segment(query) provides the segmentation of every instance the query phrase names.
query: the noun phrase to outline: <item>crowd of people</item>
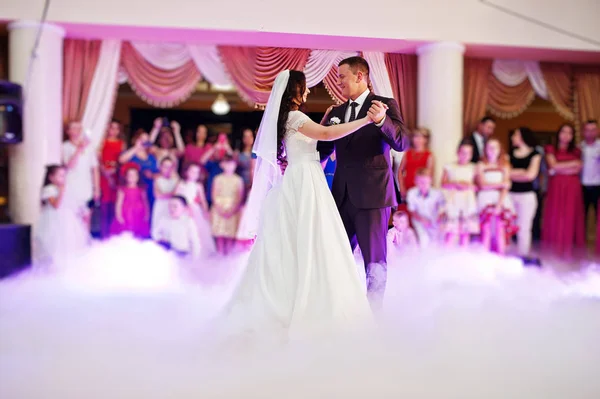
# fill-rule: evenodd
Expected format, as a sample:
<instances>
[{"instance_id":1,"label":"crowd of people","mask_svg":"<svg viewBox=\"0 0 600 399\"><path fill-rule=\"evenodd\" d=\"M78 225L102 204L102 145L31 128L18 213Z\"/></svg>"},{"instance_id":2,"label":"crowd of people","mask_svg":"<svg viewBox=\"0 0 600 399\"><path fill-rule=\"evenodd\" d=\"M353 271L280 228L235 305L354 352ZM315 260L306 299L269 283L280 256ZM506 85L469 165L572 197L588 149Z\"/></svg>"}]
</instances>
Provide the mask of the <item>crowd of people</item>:
<instances>
[{"instance_id":1,"label":"crowd of people","mask_svg":"<svg viewBox=\"0 0 600 399\"><path fill-rule=\"evenodd\" d=\"M122 126L117 120L111 122L98 152L91 147L89 138L80 122L70 122L62 151L62 165L48 165L42 193L42 214L35 233L34 258L41 262L52 260L86 246L89 241L92 209L99 215L101 239L127 232L138 238L151 238L182 256L200 257L217 253L225 255L232 252L240 241L237 232L246 197L252 185L254 158L252 151L254 132L250 129L244 129L240 148L233 149L225 132L209 137L207 126L199 125L193 138L185 144L179 123L157 117L150 132L140 129L133 133L129 149L122 137ZM485 248L504 254L515 235L517 254L529 260L536 225L541 220L542 247L566 258L585 245L585 222L587 213L592 206L597 210L600 193L600 141L597 121L588 121L582 125L582 141L576 146L573 126L566 124L558 128L554 144L541 148L529 128L521 127L510 132L510 147L507 154L494 134L495 121L487 116L481 120L476 130L459 143L456 163L444 165L440 188L432 187L435 156L429 149L429 133L427 129L416 129L411 136L411 149L392 156L400 206L393 215L388 239L389 257L405 249L443 243L450 246L467 246L477 237ZM335 152L323 164L325 177L331 186L336 165Z\"/></svg>"},{"instance_id":2,"label":"crowd of people","mask_svg":"<svg viewBox=\"0 0 600 399\"><path fill-rule=\"evenodd\" d=\"M589 210L593 207L597 212L600 196L600 141L597 121L591 120L582 124L582 141L576 145L574 127L566 123L559 127L553 144L542 148L536 141L534 133L528 127L520 127L510 132L509 152L505 153L499 140L494 137L495 121L488 117L481 119L476 130L458 145L457 163L444 165L440 188L432 188L432 175L435 156L428 150L429 132L424 128L413 132L411 148L405 152L398 166L397 178L401 205L393 217L393 226L388 237L388 247L393 257L394 251L413 246L425 247L434 242L466 246L477 236L485 248L504 254L511 241L511 237L516 236L516 253L528 261L538 262L531 255L535 225L540 222L536 215L542 214L541 221L541 250L566 259L571 259L577 250L586 247L586 222ZM597 232L597 252L600 253L600 231ZM595 229L600 230L600 222Z\"/></svg>"},{"instance_id":3,"label":"crowd of people","mask_svg":"<svg viewBox=\"0 0 600 399\"><path fill-rule=\"evenodd\" d=\"M66 129L67 138L62 147L62 165L48 165L42 193L42 215L36 229L33 252L37 262L49 262L85 247L89 243L92 213L97 213L100 224L99 235L103 239L126 232L140 239L152 239L182 256L196 258L217 253L225 255L231 252L238 240L237 231L244 202L252 184L254 161L252 151L254 132L250 129L243 130L241 148L233 149L225 132L210 138L207 126L200 125L187 145L183 140L179 123L157 117L150 132L140 129L133 133L130 148L122 138L122 125L114 119L110 124L98 152L93 149L86 131L80 122L70 122Z\"/></svg>"}]
</instances>

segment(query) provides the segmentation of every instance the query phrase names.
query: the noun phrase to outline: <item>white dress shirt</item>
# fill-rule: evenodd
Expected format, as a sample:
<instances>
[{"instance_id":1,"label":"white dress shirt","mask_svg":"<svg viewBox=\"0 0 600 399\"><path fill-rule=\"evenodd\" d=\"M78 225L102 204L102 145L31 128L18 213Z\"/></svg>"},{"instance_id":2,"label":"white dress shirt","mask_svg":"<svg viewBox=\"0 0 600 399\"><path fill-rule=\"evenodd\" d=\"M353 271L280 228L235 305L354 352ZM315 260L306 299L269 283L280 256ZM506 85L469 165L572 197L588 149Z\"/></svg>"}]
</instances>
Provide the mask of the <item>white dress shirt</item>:
<instances>
[{"instance_id":1,"label":"white dress shirt","mask_svg":"<svg viewBox=\"0 0 600 399\"><path fill-rule=\"evenodd\" d=\"M366 89L361 95L354 100L348 100L348 106L345 115L344 122L349 122L350 117L352 108L351 105L353 102L358 104L355 110L355 116L358 120L358 116L363 106L369 108L371 104L365 104L366 100L370 93L370 89ZM384 118L375 126L381 127L386 119L385 115Z\"/></svg>"},{"instance_id":2,"label":"white dress shirt","mask_svg":"<svg viewBox=\"0 0 600 399\"><path fill-rule=\"evenodd\" d=\"M477 131L473 132L473 137L479 153L480 157L484 157L485 145L485 141L484 137L478 132Z\"/></svg>"},{"instance_id":3,"label":"white dress shirt","mask_svg":"<svg viewBox=\"0 0 600 399\"><path fill-rule=\"evenodd\" d=\"M600 186L600 139L596 139L594 143L589 146L585 141L581 142L582 160L582 168L581 177L582 185L587 186Z\"/></svg>"}]
</instances>

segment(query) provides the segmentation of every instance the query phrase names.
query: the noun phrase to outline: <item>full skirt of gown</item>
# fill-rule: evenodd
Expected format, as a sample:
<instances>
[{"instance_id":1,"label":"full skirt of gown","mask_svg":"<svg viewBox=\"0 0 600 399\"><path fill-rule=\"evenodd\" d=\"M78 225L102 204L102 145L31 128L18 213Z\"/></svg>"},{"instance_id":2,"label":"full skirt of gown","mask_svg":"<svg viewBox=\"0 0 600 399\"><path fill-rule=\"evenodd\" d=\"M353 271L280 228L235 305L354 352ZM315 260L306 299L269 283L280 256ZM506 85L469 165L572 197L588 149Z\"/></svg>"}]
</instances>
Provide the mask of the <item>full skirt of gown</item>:
<instances>
[{"instance_id":1,"label":"full skirt of gown","mask_svg":"<svg viewBox=\"0 0 600 399\"><path fill-rule=\"evenodd\" d=\"M34 236L32 248L34 265L45 267L49 266L55 269L60 266L65 259L74 257L81 253L87 248L91 241L91 236L86 225L77 212L64 205L56 209L47 204L43 208L37 223L34 227Z\"/></svg>"},{"instance_id":2,"label":"full skirt of gown","mask_svg":"<svg viewBox=\"0 0 600 399\"><path fill-rule=\"evenodd\" d=\"M247 268L227 308L226 316L229 326L236 322L235 331L255 332L262 330L261 336L268 330L283 332L288 337L327 331L352 326L368 325L371 318L371 311L366 295L365 283L361 278L346 233L317 156L316 159L291 163L287 168L281 184L269 192L262 207L261 221L256 241L249 258Z\"/></svg>"}]
</instances>

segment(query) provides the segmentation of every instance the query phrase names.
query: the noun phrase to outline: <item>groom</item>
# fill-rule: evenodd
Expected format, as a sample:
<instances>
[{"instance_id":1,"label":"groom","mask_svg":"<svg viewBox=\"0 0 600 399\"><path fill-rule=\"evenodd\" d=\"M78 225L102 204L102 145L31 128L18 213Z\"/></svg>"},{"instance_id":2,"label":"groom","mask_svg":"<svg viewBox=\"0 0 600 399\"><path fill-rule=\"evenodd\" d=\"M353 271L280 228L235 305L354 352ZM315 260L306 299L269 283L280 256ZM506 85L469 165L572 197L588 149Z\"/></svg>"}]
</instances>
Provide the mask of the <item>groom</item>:
<instances>
[{"instance_id":1,"label":"groom","mask_svg":"<svg viewBox=\"0 0 600 399\"><path fill-rule=\"evenodd\" d=\"M328 125L347 122L369 115L376 123L370 124L343 138L333 142L319 142L318 149L322 160L327 159L335 149L337 161L332 187L332 192L353 250L359 245L365 262L367 282L367 294L373 310L381 308L387 277L386 252L386 238L391 208L397 205L391 166L390 148L401 152L408 148L408 131L402 120L397 102L393 99L374 95L369 89L369 64L362 58L357 56L344 59L339 63L338 76L338 84L344 96L349 99L346 103L329 109L321 123Z\"/></svg>"}]
</instances>

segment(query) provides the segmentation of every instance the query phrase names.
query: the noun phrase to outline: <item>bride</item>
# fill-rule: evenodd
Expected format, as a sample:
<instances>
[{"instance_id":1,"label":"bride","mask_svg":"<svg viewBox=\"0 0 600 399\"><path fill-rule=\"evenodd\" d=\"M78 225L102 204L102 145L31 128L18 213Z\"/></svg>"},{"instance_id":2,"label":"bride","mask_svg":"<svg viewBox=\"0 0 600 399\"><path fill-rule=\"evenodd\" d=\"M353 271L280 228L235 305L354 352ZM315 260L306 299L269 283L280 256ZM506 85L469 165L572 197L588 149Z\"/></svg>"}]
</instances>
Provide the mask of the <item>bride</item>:
<instances>
[{"instance_id":1,"label":"bride","mask_svg":"<svg viewBox=\"0 0 600 399\"><path fill-rule=\"evenodd\" d=\"M228 319L240 321L244 330L255 330L267 327L281 329L289 336L310 330L333 328L370 319L371 311L347 236L320 164L316 146L318 141L332 141L348 135L373 121L367 117L348 123L330 126L323 126L314 122L298 109L309 95L304 72L286 69L277 76L264 113L253 150L258 157L254 183L246 209L246 228L255 232L257 238L249 258L247 268L226 310ZM280 164L286 162L287 166L283 177L280 171ZM252 221L252 215L261 215Z\"/></svg>"}]
</instances>

